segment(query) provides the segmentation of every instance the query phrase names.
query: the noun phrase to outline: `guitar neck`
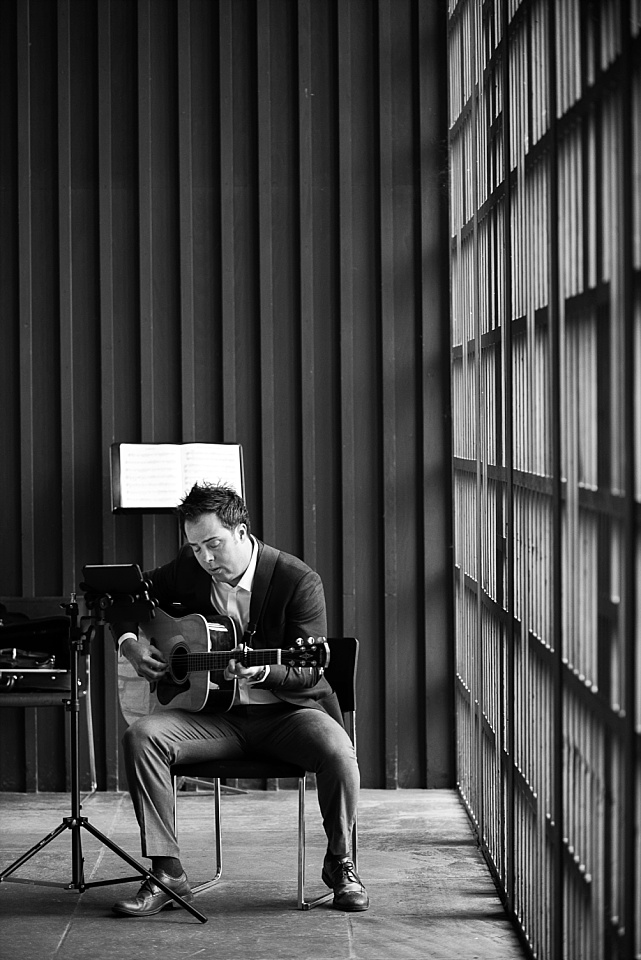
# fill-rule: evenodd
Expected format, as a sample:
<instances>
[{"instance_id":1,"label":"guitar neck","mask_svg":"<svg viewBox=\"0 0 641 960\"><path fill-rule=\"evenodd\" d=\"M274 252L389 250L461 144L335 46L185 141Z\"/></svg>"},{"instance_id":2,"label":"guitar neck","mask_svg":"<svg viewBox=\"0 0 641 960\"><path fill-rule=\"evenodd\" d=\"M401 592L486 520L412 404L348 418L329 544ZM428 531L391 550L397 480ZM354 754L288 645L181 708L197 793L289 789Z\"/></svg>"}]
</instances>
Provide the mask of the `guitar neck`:
<instances>
[{"instance_id":1,"label":"guitar neck","mask_svg":"<svg viewBox=\"0 0 641 960\"><path fill-rule=\"evenodd\" d=\"M230 651L209 651L178 655L182 665L190 672L224 670L232 655ZM287 660L287 651L277 648L275 649L246 651L242 653L237 652L234 656L236 660L241 662L245 667L274 665L282 662L283 654Z\"/></svg>"}]
</instances>

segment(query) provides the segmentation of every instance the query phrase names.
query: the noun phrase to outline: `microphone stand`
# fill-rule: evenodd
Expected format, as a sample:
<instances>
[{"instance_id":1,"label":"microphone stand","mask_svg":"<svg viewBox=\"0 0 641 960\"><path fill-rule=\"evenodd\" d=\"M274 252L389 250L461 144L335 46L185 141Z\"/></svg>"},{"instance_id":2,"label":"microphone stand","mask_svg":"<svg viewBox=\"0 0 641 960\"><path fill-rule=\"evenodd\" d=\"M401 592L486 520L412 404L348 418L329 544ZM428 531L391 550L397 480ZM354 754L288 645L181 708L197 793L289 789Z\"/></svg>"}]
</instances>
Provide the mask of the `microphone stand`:
<instances>
[{"instance_id":1,"label":"microphone stand","mask_svg":"<svg viewBox=\"0 0 641 960\"><path fill-rule=\"evenodd\" d=\"M140 878L150 879L179 905L203 923L207 922L207 917L185 900L93 825L87 817L81 815L79 764L79 721L80 705L79 682L79 659L89 641L79 625L77 596L73 592L69 602L61 605L71 620L69 633L71 654L71 690L70 699L65 701L67 710L70 714L71 744L71 816L63 818L60 824L8 867L0 873L0 881L52 886L74 889L81 893L91 887L130 882ZM13 873L66 830L71 830L72 860L72 880L69 884L43 880L31 880L13 877ZM139 876L97 881L84 881L84 859L82 849L82 830L87 831L135 870Z\"/></svg>"}]
</instances>

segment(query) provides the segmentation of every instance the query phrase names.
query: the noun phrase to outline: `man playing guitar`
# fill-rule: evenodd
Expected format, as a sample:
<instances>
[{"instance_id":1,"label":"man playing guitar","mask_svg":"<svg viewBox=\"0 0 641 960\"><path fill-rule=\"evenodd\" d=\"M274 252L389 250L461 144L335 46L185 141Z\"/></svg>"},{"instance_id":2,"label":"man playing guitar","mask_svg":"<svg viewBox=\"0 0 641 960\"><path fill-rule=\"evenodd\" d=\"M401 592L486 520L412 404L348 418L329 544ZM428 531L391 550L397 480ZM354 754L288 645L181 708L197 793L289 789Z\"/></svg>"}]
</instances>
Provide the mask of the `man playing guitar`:
<instances>
[{"instance_id":1,"label":"man playing guitar","mask_svg":"<svg viewBox=\"0 0 641 960\"><path fill-rule=\"evenodd\" d=\"M223 676L234 692L223 713L214 694L195 712L169 708L138 719L127 728L123 741L128 783L141 833L142 855L152 859L152 872L186 900L192 899L173 829L173 795L169 766L177 762L237 758L257 754L298 764L316 774L318 798L328 843L322 871L323 880L334 892L333 906L344 911L366 911L370 900L351 859L351 840L359 789L359 773L353 745L344 728L338 702L320 666L291 666L285 662L248 665L239 647L231 651ZM291 648L302 639L324 637L327 632L325 600L321 578L298 558L274 549L251 536L247 506L230 486L195 485L177 508L186 541L174 560L146 574L155 600L164 613L229 617L246 647L254 651ZM135 624L114 624L120 657L125 656L139 676L156 686L168 671L167 658ZM146 879L135 897L119 901L112 907L117 915L148 916L161 911L172 899L152 881Z\"/></svg>"}]
</instances>

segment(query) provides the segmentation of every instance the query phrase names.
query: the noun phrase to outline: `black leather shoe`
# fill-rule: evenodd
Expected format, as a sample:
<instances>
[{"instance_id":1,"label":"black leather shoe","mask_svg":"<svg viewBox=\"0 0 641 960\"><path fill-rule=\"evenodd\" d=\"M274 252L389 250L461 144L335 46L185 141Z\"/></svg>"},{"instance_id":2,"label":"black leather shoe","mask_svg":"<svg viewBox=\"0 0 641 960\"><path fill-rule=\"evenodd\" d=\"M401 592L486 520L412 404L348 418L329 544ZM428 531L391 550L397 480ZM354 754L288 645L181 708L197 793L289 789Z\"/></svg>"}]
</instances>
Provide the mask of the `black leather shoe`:
<instances>
[{"instance_id":1,"label":"black leather shoe","mask_svg":"<svg viewBox=\"0 0 641 960\"><path fill-rule=\"evenodd\" d=\"M323 864L322 877L325 884L334 890L333 906L338 909L349 912L356 912L368 910L369 905L369 897L355 869L353 861L349 858L341 858L326 856Z\"/></svg>"},{"instance_id":2,"label":"black leather shoe","mask_svg":"<svg viewBox=\"0 0 641 960\"><path fill-rule=\"evenodd\" d=\"M135 898L119 901L113 905L112 910L117 914L127 916L150 916L156 914L175 903L171 896L159 887L150 876L143 882ZM172 878L160 870L157 875L164 884L188 902L192 901L194 898L188 883L186 874L183 872L179 878Z\"/></svg>"}]
</instances>

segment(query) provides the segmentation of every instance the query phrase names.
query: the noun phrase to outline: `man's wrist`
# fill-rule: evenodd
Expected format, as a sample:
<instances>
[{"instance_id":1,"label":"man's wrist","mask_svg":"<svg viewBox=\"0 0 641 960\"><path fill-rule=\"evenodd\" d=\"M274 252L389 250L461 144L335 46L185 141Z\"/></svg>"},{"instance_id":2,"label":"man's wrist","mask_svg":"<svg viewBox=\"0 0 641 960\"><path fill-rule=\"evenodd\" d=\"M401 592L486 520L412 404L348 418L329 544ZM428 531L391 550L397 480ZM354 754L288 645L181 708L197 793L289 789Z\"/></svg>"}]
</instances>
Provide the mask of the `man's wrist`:
<instances>
[{"instance_id":1,"label":"man's wrist","mask_svg":"<svg viewBox=\"0 0 641 960\"><path fill-rule=\"evenodd\" d=\"M137 634L128 631L120 636L117 641L118 651L118 656L124 656L122 648L125 641L130 640L137 642L140 640Z\"/></svg>"},{"instance_id":2,"label":"man's wrist","mask_svg":"<svg viewBox=\"0 0 641 960\"><path fill-rule=\"evenodd\" d=\"M249 678L249 681L253 684L263 683L269 674L270 668L268 664L261 669L259 673Z\"/></svg>"}]
</instances>

